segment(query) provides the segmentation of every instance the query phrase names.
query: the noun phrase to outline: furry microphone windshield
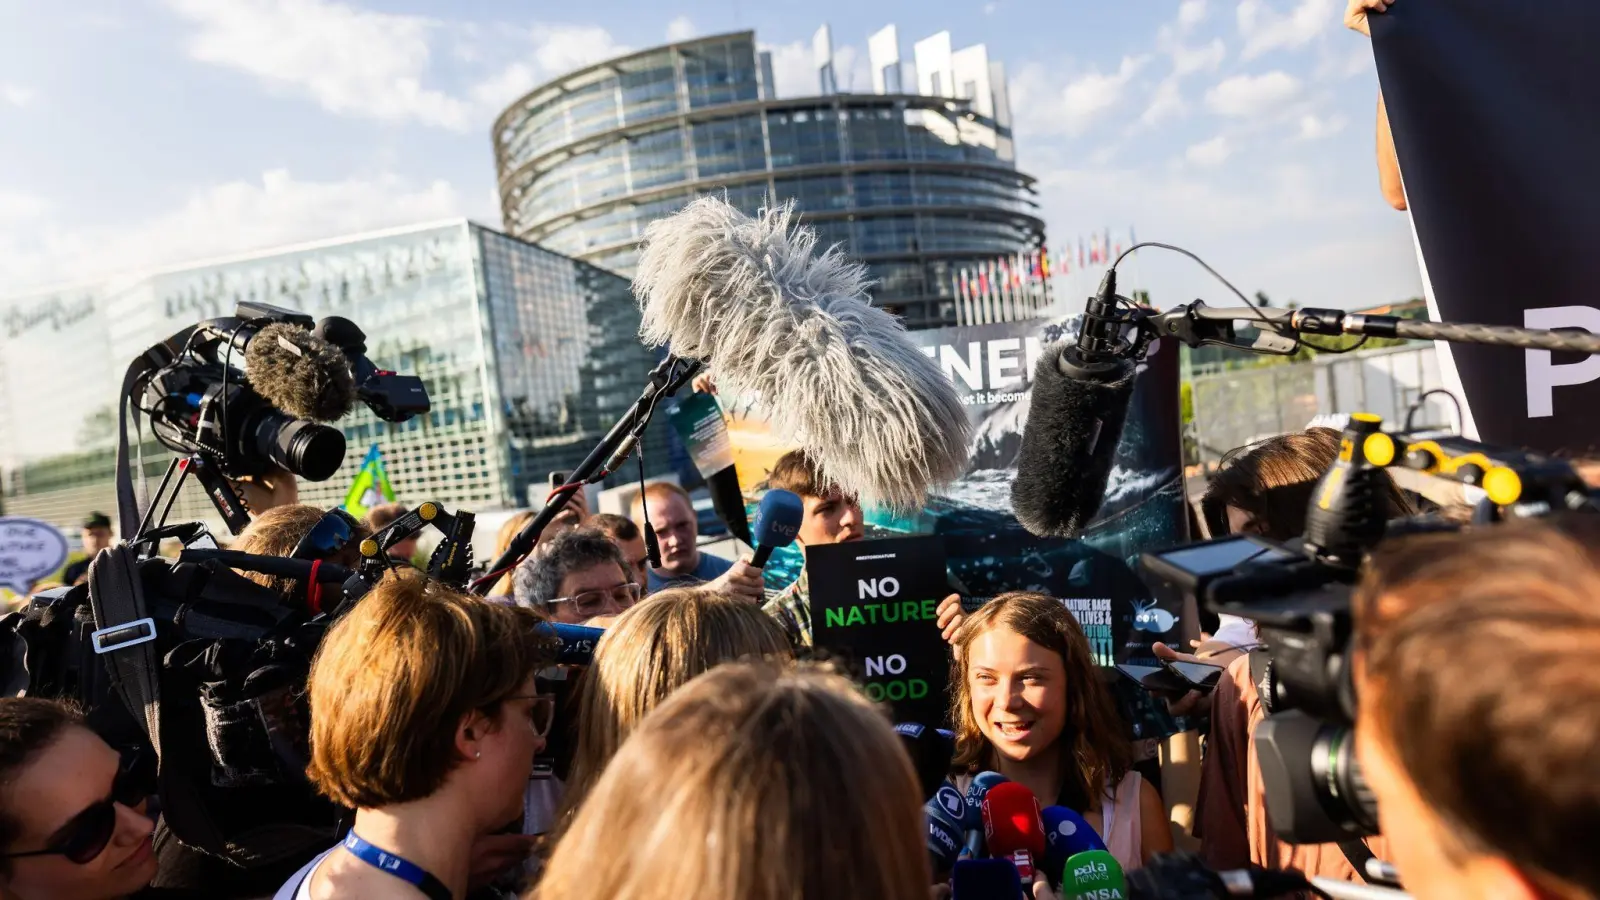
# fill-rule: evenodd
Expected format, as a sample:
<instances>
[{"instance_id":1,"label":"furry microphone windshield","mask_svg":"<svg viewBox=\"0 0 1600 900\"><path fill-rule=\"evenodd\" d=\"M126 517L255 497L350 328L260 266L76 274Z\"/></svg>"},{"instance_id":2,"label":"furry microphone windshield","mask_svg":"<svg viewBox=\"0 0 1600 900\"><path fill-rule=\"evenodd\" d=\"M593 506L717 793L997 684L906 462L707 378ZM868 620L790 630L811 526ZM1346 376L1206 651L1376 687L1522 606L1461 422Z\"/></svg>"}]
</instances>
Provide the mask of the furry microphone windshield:
<instances>
[{"instance_id":1,"label":"furry microphone windshield","mask_svg":"<svg viewBox=\"0 0 1600 900\"><path fill-rule=\"evenodd\" d=\"M348 359L339 348L297 326L279 322L264 327L249 340L245 352L246 378L251 387L273 406L293 416L319 422L331 422L347 414L356 402L357 394Z\"/></svg>"},{"instance_id":2,"label":"furry microphone windshield","mask_svg":"<svg viewBox=\"0 0 1600 900\"><path fill-rule=\"evenodd\" d=\"M836 247L817 253L815 232L795 224L792 203L766 210L753 219L719 198L707 197L647 226L634 287L643 309L642 336L650 344L669 344L673 353L705 362L722 392L748 397L767 418L776 437L804 449L818 464L822 478L858 495L861 501L905 509L919 508L930 485L950 482L965 471L971 426L952 384L908 338L898 318L868 303L864 267L848 261Z\"/></svg>"}]
</instances>

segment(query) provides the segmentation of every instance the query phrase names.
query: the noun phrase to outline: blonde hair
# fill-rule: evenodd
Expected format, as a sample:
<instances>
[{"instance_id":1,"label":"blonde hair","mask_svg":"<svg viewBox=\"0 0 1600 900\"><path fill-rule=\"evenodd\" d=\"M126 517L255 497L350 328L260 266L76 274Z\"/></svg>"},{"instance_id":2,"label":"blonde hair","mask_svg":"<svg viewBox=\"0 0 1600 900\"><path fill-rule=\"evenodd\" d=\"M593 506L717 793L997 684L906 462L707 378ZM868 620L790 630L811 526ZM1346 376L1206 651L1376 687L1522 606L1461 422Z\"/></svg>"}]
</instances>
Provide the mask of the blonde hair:
<instances>
[{"instance_id":1,"label":"blonde hair","mask_svg":"<svg viewBox=\"0 0 1600 900\"><path fill-rule=\"evenodd\" d=\"M374 808L425 798L437 790L460 761L455 745L457 725L475 711L498 723L503 704L541 668L554 662L553 646L537 632L543 618L534 611L456 592L410 569L390 573L328 631L317 652L308 681L311 715L311 760L306 773L314 786L332 801L350 808Z\"/></svg>"},{"instance_id":2,"label":"blonde hair","mask_svg":"<svg viewBox=\"0 0 1600 900\"><path fill-rule=\"evenodd\" d=\"M724 665L691 681L641 723L602 777L555 852L532 900L675 900L690 896L706 900L830 900L847 897L871 897L875 900L926 900L931 880L918 781L884 710L860 694L846 678L815 667L787 668L768 662ZM616 855L619 847L626 849L627 865L595 866L594 860Z\"/></svg>"},{"instance_id":3,"label":"blonde hair","mask_svg":"<svg viewBox=\"0 0 1600 900\"><path fill-rule=\"evenodd\" d=\"M497 534L494 552L490 559L498 559L508 548L515 537L535 515L532 510L523 510L513 514L502 525ZM513 591L513 574L509 572L500 578L489 592L487 596L510 596Z\"/></svg>"},{"instance_id":4,"label":"blonde hair","mask_svg":"<svg viewBox=\"0 0 1600 900\"><path fill-rule=\"evenodd\" d=\"M629 735L647 715L687 682L717 665L751 657L791 660L792 647L777 622L761 609L740 598L706 589L670 589L651 596L621 614L600 640L581 692L578 740L574 765L563 800L568 815L577 808Z\"/></svg>"},{"instance_id":5,"label":"blonde hair","mask_svg":"<svg viewBox=\"0 0 1600 900\"><path fill-rule=\"evenodd\" d=\"M232 549L240 552L272 557L288 557L325 515L324 509L304 504L289 504L265 510L253 520L240 535ZM290 602L303 595L305 588L299 579L241 570L239 575L273 590ZM360 562L359 543L371 534L365 524L358 522L352 529L352 537L345 547L324 561L353 568Z\"/></svg>"}]
</instances>

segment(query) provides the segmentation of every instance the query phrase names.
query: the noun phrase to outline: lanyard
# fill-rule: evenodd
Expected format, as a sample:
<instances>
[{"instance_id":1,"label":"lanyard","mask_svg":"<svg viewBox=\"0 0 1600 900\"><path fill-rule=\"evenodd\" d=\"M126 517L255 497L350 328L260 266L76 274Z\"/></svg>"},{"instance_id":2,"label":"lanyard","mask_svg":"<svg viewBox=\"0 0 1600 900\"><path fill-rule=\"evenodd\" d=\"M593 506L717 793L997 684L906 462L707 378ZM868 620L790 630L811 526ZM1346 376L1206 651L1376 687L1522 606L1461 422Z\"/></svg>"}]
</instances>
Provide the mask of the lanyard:
<instances>
[{"instance_id":1,"label":"lanyard","mask_svg":"<svg viewBox=\"0 0 1600 900\"><path fill-rule=\"evenodd\" d=\"M433 875L410 861L373 845L361 838L352 829L342 842L345 849L360 860L381 870L414 885L432 900L452 900L452 892Z\"/></svg>"}]
</instances>

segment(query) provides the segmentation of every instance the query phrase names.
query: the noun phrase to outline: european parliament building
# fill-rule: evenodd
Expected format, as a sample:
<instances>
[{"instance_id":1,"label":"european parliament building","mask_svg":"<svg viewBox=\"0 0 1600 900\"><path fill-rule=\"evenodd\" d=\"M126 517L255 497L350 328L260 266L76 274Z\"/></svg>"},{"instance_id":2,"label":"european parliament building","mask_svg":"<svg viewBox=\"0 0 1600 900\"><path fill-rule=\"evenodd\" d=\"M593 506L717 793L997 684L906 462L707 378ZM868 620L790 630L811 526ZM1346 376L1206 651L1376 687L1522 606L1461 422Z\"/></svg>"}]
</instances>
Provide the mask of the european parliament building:
<instances>
[{"instance_id":1,"label":"european parliament building","mask_svg":"<svg viewBox=\"0 0 1600 900\"><path fill-rule=\"evenodd\" d=\"M717 35L664 46L594 64L536 87L503 112L493 127L504 226L512 234L615 272L631 276L643 227L700 195L717 194L749 213L770 201L792 199L825 245L837 243L871 268L877 302L916 328L957 324L955 272L1042 247L1045 232L1032 196L1032 178L1017 170L1004 71L981 44L953 50L948 31L915 43L913 59L902 63L897 30L891 25L870 38L872 91L840 92L829 30L825 26L812 42L818 94L794 98L778 98L769 55L758 51L754 32Z\"/></svg>"},{"instance_id":2,"label":"european parliament building","mask_svg":"<svg viewBox=\"0 0 1600 900\"><path fill-rule=\"evenodd\" d=\"M639 312L625 278L464 220L384 231L0 300L0 486L6 515L38 516L73 533L87 511L115 512L113 484L117 397L126 366L145 349L199 320L230 314L244 299L294 309L317 318L335 314L352 320L367 333L368 355L378 367L423 377L432 411L400 425L381 421L362 405L338 423L348 439L345 465L329 481L300 483L301 501L326 507L341 504L368 447L377 442L399 499L411 505L429 499L472 511L528 505L530 492L542 500L549 471L572 469L641 392L656 355L638 341ZM203 493L189 485L170 521L218 518ZM656 422L644 446L651 474L670 471L664 422ZM172 457L145 429L142 449L152 489Z\"/></svg>"}]
</instances>

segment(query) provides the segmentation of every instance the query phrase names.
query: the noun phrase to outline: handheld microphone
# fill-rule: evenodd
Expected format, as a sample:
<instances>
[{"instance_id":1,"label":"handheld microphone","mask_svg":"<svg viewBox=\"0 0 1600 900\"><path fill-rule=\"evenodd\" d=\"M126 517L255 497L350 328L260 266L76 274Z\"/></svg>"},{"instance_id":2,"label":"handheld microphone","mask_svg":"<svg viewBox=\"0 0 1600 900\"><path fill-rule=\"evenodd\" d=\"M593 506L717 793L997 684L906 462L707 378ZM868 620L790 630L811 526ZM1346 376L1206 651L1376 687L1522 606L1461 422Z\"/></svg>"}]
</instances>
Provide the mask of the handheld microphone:
<instances>
[{"instance_id":1,"label":"handheld microphone","mask_svg":"<svg viewBox=\"0 0 1600 900\"><path fill-rule=\"evenodd\" d=\"M950 816L938 797L925 802L924 809L927 831L927 845L933 869L936 873L949 872L961 856L962 842L962 833L959 819Z\"/></svg>"},{"instance_id":2,"label":"handheld microphone","mask_svg":"<svg viewBox=\"0 0 1600 900\"><path fill-rule=\"evenodd\" d=\"M924 798L938 797L954 821L960 826L966 821L966 804L961 792L944 782L949 772L954 749L952 740L945 732L916 723L900 723L894 727L913 764Z\"/></svg>"},{"instance_id":3,"label":"handheld microphone","mask_svg":"<svg viewBox=\"0 0 1600 900\"><path fill-rule=\"evenodd\" d=\"M539 625L537 630L542 635L556 640L559 644L556 665L586 666L592 663L596 646L606 629L601 628L552 622L546 622Z\"/></svg>"},{"instance_id":4,"label":"handheld microphone","mask_svg":"<svg viewBox=\"0 0 1600 900\"><path fill-rule=\"evenodd\" d=\"M1136 364L1118 354L1118 325L1115 317L1115 269L1107 271L1099 296L1092 298L1084 314L1077 343L1053 345L1037 363L1011 495L1013 511L1020 523L1033 535L1054 537L1077 537L1095 516L1103 502L1116 451L1129 408L1136 371Z\"/></svg>"},{"instance_id":5,"label":"handheld microphone","mask_svg":"<svg viewBox=\"0 0 1600 900\"><path fill-rule=\"evenodd\" d=\"M1060 806L1048 806L1040 811L1046 839L1046 849L1042 867L1052 884L1062 884L1067 861L1076 854L1092 850L1107 850L1106 845L1092 826L1076 811Z\"/></svg>"},{"instance_id":6,"label":"handheld microphone","mask_svg":"<svg viewBox=\"0 0 1600 900\"><path fill-rule=\"evenodd\" d=\"M289 415L317 422L332 422L346 415L356 403L357 392L349 361L339 348L310 331L293 324L279 322L262 327L245 346L246 381L262 398Z\"/></svg>"},{"instance_id":7,"label":"handheld microphone","mask_svg":"<svg viewBox=\"0 0 1600 900\"><path fill-rule=\"evenodd\" d=\"M1023 882L1016 867L1005 859L963 859L956 862L952 869L951 880L952 900L1012 900L1023 896Z\"/></svg>"},{"instance_id":8,"label":"handheld microphone","mask_svg":"<svg viewBox=\"0 0 1600 900\"><path fill-rule=\"evenodd\" d=\"M868 302L865 267L847 260L836 247L817 253L815 232L795 224L793 203L769 208L754 220L718 197L705 197L647 226L633 287L642 305L641 337L650 345L670 344L675 355L704 361L723 392L749 398L766 415L777 441L805 450L817 462L822 478L860 497L862 505L883 504L902 509L920 508L928 486L955 480L966 468L972 429L951 381L909 339L900 319Z\"/></svg>"},{"instance_id":9,"label":"handheld microphone","mask_svg":"<svg viewBox=\"0 0 1600 900\"><path fill-rule=\"evenodd\" d=\"M968 787L965 798L968 810L964 823L968 830L982 831L984 826L981 810L984 799L991 789L1000 784L1009 783L1009 778L992 771L986 771L974 776Z\"/></svg>"},{"instance_id":10,"label":"handheld microphone","mask_svg":"<svg viewBox=\"0 0 1600 900\"><path fill-rule=\"evenodd\" d=\"M1009 858L1016 866L1022 882L1027 885L1033 883L1035 860L1043 860L1046 844L1038 800L1028 788L1014 782L1006 782L995 786L985 795L981 808L987 845L991 858Z\"/></svg>"},{"instance_id":11,"label":"handheld microphone","mask_svg":"<svg viewBox=\"0 0 1600 900\"><path fill-rule=\"evenodd\" d=\"M1061 886L1061 900L1105 900L1128 897L1126 879L1120 863L1105 849L1082 851L1067 859Z\"/></svg>"},{"instance_id":12,"label":"handheld microphone","mask_svg":"<svg viewBox=\"0 0 1600 900\"><path fill-rule=\"evenodd\" d=\"M760 501L755 528L756 551L750 565L759 568L763 568L774 550L788 546L795 541L804 515L804 505L800 497L792 492L780 489L768 489Z\"/></svg>"}]
</instances>

